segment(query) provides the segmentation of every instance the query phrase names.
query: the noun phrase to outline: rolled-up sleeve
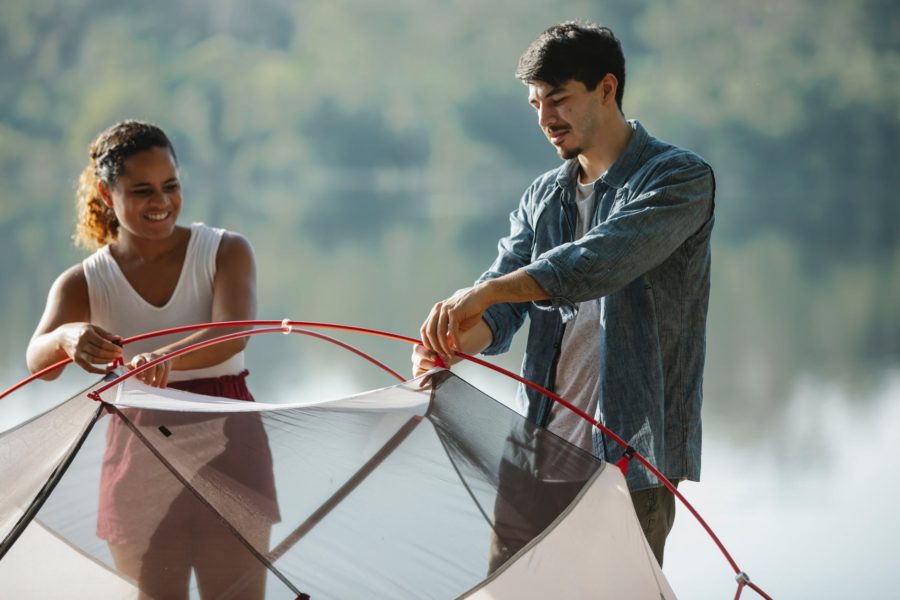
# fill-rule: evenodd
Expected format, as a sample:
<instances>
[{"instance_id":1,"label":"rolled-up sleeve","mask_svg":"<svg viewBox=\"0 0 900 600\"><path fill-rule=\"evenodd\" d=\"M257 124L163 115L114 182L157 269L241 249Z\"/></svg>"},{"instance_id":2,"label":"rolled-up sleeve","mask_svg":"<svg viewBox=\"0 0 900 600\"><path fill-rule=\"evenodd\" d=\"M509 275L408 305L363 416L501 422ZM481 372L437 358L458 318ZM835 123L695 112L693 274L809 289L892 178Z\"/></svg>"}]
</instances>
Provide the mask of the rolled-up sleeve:
<instances>
[{"instance_id":1,"label":"rolled-up sleeve","mask_svg":"<svg viewBox=\"0 0 900 600\"><path fill-rule=\"evenodd\" d=\"M714 176L710 167L700 160L683 159L650 177L632 199L613 209L609 216L578 240L555 247L523 267L550 296L549 300L535 302L539 307L570 312L576 303L604 296L619 289L664 261L686 240L713 217Z\"/></svg>"},{"instance_id":2,"label":"rolled-up sleeve","mask_svg":"<svg viewBox=\"0 0 900 600\"><path fill-rule=\"evenodd\" d=\"M510 214L510 234L498 241L498 255L491 267L476 282L497 278L520 269L530 262L534 238L534 231L531 216L531 207L536 184L533 184L523 195L516 210ZM491 344L482 352L487 355L498 354L508 351L515 334L524 322L529 303L499 303L491 306L483 314L483 319L492 332L493 338Z\"/></svg>"}]
</instances>

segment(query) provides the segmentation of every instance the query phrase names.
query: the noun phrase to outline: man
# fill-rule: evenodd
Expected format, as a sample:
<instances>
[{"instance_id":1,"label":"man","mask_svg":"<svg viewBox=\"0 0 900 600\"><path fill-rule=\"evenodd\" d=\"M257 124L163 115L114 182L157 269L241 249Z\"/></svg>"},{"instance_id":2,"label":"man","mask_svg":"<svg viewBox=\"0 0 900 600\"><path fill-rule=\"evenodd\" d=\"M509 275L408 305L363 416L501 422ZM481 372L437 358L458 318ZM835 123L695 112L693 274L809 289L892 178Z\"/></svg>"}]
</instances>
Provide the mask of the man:
<instances>
[{"instance_id":1,"label":"man","mask_svg":"<svg viewBox=\"0 0 900 600\"><path fill-rule=\"evenodd\" d=\"M421 373L433 366L438 355L451 365L454 351L491 354L505 352L527 314L531 322L522 374L594 415L675 482L699 479L703 364L710 279L710 236L713 223L714 176L710 167L698 155L653 138L638 121L626 121L622 111L625 71L621 44L609 28L569 21L545 30L520 57L516 75L526 86L542 130L565 163L535 179L510 217L511 232L499 242L497 259L473 286L435 305L421 328L423 344L413 351L414 372ZM640 523L660 565L665 542L674 520L674 496L643 467L634 463L626 476ZM530 420L612 462L622 456L622 449L561 406L526 388L520 389Z\"/></svg>"}]
</instances>

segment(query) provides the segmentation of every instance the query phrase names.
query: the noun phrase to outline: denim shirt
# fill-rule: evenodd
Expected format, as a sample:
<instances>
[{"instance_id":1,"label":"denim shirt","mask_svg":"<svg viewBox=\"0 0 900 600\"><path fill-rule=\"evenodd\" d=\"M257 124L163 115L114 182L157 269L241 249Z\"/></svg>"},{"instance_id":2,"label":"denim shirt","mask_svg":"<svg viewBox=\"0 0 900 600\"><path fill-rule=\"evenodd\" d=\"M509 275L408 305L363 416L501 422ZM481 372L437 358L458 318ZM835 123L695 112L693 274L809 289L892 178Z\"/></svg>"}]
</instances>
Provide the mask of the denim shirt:
<instances>
[{"instance_id":1,"label":"denim shirt","mask_svg":"<svg viewBox=\"0 0 900 600\"><path fill-rule=\"evenodd\" d=\"M576 314L578 303L592 300L600 303L601 325L596 335L600 350L600 387L596 417L671 479L700 480L702 386L705 349L705 333L710 284L710 238L713 222L715 181L711 167L696 154L651 137L638 121L629 121L634 131L623 153L595 184L596 204L590 230L580 239L572 239L577 215L574 202L579 163L574 159L536 179L524 194L517 209L510 214L511 232L498 243L498 257L479 281L495 278L522 268L539 283L550 298L542 302L493 304L483 315L494 336L485 354L505 353L527 314L530 324L522 375L552 391L565 323ZM542 426L548 422L552 400L523 386L518 392L527 407L527 418ZM654 476L636 461L632 461L627 478L631 492L659 485ZM624 452L614 441L594 430L595 454L613 462Z\"/></svg>"}]
</instances>

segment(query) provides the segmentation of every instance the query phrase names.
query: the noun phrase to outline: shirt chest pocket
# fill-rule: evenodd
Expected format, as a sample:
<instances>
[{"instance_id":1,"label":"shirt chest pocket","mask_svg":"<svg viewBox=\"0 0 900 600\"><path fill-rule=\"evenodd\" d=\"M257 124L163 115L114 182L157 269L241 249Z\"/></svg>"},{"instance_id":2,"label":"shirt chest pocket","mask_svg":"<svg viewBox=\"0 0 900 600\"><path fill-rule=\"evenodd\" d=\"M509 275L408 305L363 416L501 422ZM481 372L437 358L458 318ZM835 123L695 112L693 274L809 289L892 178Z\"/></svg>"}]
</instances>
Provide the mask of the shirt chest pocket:
<instances>
[{"instance_id":1,"label":"shirt chest pocket","mask_svg":"<svg viewBox=\"0 0 900 600\"><path fill-rule=\"evenodd\" d=\"M536 260L544 253L564 243L571 241L570 236L566 233L567 229L563 212L557 201L556 203L545 203L537 208L533 220L533 232L531 254L532 261Z\"/></svg>"}]
</instances>

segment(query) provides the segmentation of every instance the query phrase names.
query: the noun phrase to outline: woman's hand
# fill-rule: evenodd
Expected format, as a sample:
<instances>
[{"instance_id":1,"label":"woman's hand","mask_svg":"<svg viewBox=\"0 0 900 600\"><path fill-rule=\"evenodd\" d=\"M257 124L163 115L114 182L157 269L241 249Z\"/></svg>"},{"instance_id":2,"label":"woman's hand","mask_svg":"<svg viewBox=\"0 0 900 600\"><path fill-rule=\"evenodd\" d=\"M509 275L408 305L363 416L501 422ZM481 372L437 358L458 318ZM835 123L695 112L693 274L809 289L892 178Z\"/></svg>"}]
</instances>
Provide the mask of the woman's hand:
<instances>
[{"instance_id":1,"label":"woman's hand","mask_svg":"<svg viewBox=\"0 0 900 600\"><path fill-rule=\"evenodd\" d=\"M98 326L83 322L76 322L63 325L58 328L59 346L75 363L88 372L100 374L104 374L110 371L114 362L122 357L121 337L110 333ZM103 365L102 368L95 365Z\"/></svg>"},{"instance_id":2,"label":"woman's hand","mask_svg":"<svg viewBox=\"0 0 900 600\"><path fill-rule=\"evenodd\" d=\"M171 360L166 360L136 375L137 379L150 386L162 388L167 386L171 365ZM130 371L164 356L164 354L155 352L148 352L139 354L132 358L127 367Z\"/></svg>"}]
</instances>

